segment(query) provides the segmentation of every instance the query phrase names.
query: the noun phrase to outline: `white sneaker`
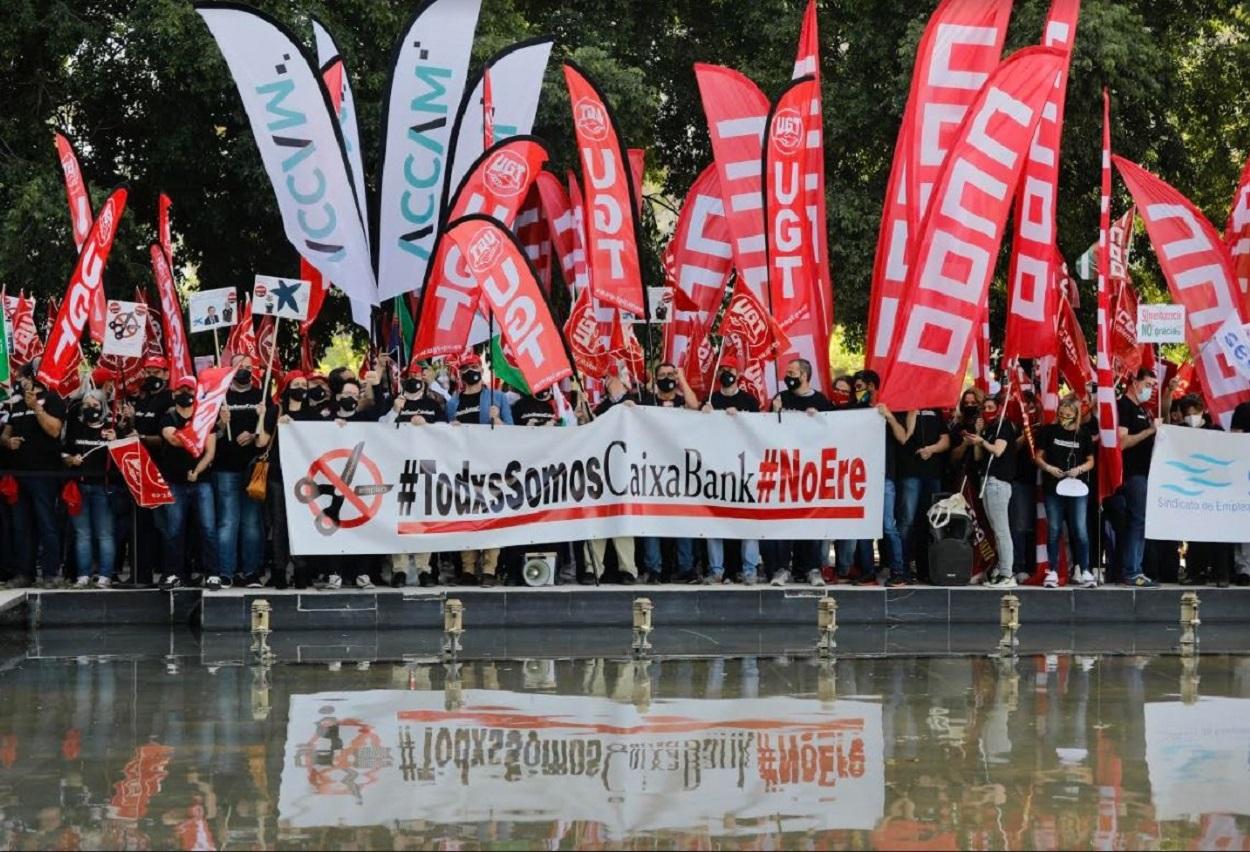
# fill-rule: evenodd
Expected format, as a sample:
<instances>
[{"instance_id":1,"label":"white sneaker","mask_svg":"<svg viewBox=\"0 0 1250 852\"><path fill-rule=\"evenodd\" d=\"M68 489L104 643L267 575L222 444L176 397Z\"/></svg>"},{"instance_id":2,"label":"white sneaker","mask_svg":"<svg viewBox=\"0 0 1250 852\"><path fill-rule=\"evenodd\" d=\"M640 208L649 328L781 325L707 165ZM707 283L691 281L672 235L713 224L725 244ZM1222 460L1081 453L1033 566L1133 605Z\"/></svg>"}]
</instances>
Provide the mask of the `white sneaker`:
<instances>
[{"instance_id":1,"label":"white sneaker","mask_svg":"<svg viewBox=\"0 0 1250 852\"><path fill-rule=\"evenodd\" d=\"M1057 572L1053 570L1048 570L1045 575L1043 585L1046 588L1057 588L1059 583Z\"/></svg>"},{"instance_id":2,"label":"white sneaker","mask_svg":"<svg viewBox=\"0 0 1250 852\"><path fill-rule=\"evenodd\" d=\"M1080 585L1084 588L1091 589L1097 587L1097 581L1093 574L1087 570L1081 572L1079 579Z\"/></svg>"},{"instance_id":3,"label":"white sneaker","mask_svg":"<svg viewBox=\"0 0 1250 852\"><path fill-rule=\"evenodd\" d=\"M770 581L771 586L783 586L791 582L791 575L789 571L785 569L781 569L773 575Z\"/></svg>"},{"instance_id":4,"label":"white sneaker","mask_svg":"<svg viewBox=\"0 0 1250 852\"><path fill-rule=\"evenodd\" d=\"M74 588L79 589L87 589L90 585L90 576L79 576L74 583Z\"/></svg>"},{"instance_id":5,"label":"white sneaker","mask_svg":"<svg viewBox=\"0 0 1250 852\"><path fill-rule=\"evenodd\" d=\"M106 589L110 588L112 582L110 578L101 576L96 579L95 587L99 589Z\"/></svg>"},{"instance_id":6,"label":"white sneaker","mask_svg":"<svg viewBox=\"0 0 1250 852\"><path fill-rule=\"evenodd\" d=\"M986 584L995 589L1011 589L1015 588L1019 585L1013 575L996 575Z\"/></svg>"},{"instance_id":7,"label":"white sneaker","mask_svg":"<svg viewBox=\"0 0 1250 852\"><path fill-rule=\"evenodd\" d=\"M821 571L816 569L808 571L807 578L808 584L814 587L822 587L826 585Z\"/></svg>"},{"instance_id":8,"label":"white sneaker","mask_svg":"<svg viewBox=\"0 0 1250 852\"><path fill-rule=\"evenodd\" d=\"M373 589L374 585L368 575L361 575L356 578L355 583L358 588L364 590Z\"/></svg>"},{"instance_id":9,"label":"white sneaker","mask_svg":"<svg viewBox=\"0 0 1250 852\"><path fill-rule=\"evenodd\" d=\"M328 576L325 588L328 590L339 590L342 586L342 578L336 574L332 574Z\"/></svg>"}]
</instances>

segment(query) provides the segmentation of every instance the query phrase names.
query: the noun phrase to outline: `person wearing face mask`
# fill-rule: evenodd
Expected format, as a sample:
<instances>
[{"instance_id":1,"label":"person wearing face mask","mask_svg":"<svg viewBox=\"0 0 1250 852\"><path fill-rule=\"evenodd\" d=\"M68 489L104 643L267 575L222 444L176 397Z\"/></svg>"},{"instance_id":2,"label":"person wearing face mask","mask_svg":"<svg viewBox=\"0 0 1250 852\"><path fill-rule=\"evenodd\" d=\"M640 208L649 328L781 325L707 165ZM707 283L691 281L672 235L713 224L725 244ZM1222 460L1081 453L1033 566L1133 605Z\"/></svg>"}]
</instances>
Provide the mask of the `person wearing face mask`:
<instances>
[{"instance_id":1,"label":"person wearing face mask","mask_svg":"<svg viewBox=\"0 0 1250 852\"><path fill-rule=\"evenodd\" d=\"M1036 466L1042 471L1045 506L1048 528L1047 553L1049 568L1042 584L1047 588L1056 588L1058 584L1057 568L1060 557L1060 537L1066 522L1068 539L1072 553L1071 580L1085 588L1094 588L1098 584L1092 571L1090 541L1087 524L1091 472L1095 465L1095 445L1091 434L1081 426L1079 402L1074 396L1067 396L1059 403L1056 422L1043 426L1037 438Z\"/></svg>"},{"instance_id":2,"label":"person wearing face mask","mask_svg":"<svg viewBox=\"0 0 1250 852\"><path fill-rule=\"evenodd\" d=\"M732 417L740 413L759 413L759 400L739 385L740 375L740 364L735 356L722 356L716 388L703 408L704 412L721 411ZM758 540L741 540L741 582L745 585L755 585L758 581L758 575L761 562L760 544ZM724 540L708 538L707 542L708 560L708 572L703 581L706 586L725 583L724 553Z\"/></svg>"},{"instance_id":3,"label":"person wearing face mask","mask_svg":"<svg viewBox=\"0 0 1250 852\"><path fill-rule=\"evenodd\" d=\"M331 416L335 424L342 426L352 423L363 423L376 422L377 418L371 412L362 410L362 391L360 382L346 373L340 373L340 379L336 381L333 371L330 378L331 386L339 389L330 404ZM345 584L364 590L372 590L376 586L370 570L374 567L374 560L358 556L331 556L326 558L328 572L326 590L337 591Z\"/></svg>"},{"instance_id":4,"label":"person wearing face mask","mask_svg":"<svg viewBox=\"0 0 1250 852\"><path fill-rule=\"evenodd\" d=\"M1235 545L1221 542L1201 542L1189 541L1187 547L1184 572L1180 576L1181 585L1198 585L1204 578L1219 588L1228 588L1233 571ZM1184 397L1181 402L1184 427L1212 431L1223 431L1207 414L1203 398L1197 394Z\"/></svg>"},{"instance_id":5,"label":"person wearing face mask","mask_svg":"<svg viewBox=\"0 0 1250 852\"><path fill-rule=\"evenodd\" d=\"M447 409L448 419L455 425L513 425L512 409L504 394L484 385L481 359L475 354L470 354L460 365L461 388L449 401ZM480 585L493 588L497 581L496 574L500 551L497 547L484 550L467 550L460 553L461 567L459 582L464 585ZM481 564L480 581L477 574L479 557Z\"/></svg>"},{"instance_id":6,"label":"person wearing face mask","mask_svg":"<svg viewBox=\"0 0 1250 852\"><path fill-rule=\"evenodd\" d=\"M871 540L861 540L856 543L856 556L863 572L856 585L872 586L879 584L879 573L885 573L888 586L900 587L912 584L913 580L904 562L904 550L897 524L897 501L898 457L902 448L909 440L916 424L916 416L892 411L877 401L880 384L879 374L871 370L862 370L853 379L857 405L862 408L875 408L885 422L883 496L883 535L879 549L882 563L880 572L874 569L873 551L875 542ZM846 543L842 542L840 551L845 555Z\"/></svg>"},{"instance_id":7,"label":"person wearing face mask","mask_svg":"<svg viewBox=\"0 0 1250 852\"><path fill-rule=\"evenodd\" d=\"M251 359L246 354L235 354L231 360L234 376L223 403L217 433L217 449L211 476L218 527L217 558L219 574L207 578L205 588L212 591L233 586L237 579L250 587L259 588L264 542L264 522L261 503L247 497L246 491L252 463L257 457L256 437L259 421L258 406L262 400L262 391L257 385Z\"/></svg>"},{"instance_id":8,"label":"person wearing face mask","mask_svg":"<svg viewBox=\"0 0 1250 852\"><path fill-rule=\"evenodd\" d=\"M318 374L314 374L307 377L307 390L303 406L306 418L310 420L333 420L331 408L332 396L330 392L328 379Z\"/></svg>"},{"instance_id":9,"label":"person wearing face mask","mask_svg":"<svg viewBox=\"0 0 1250 852\"><path fill-rule=\"evenodd\" d=\"M974 474L974 455L971 451L971 444L964 441L964 435L975 430L975 423L979 418L985 395L978 387L969 387L961 394L959 406L949 425L950 463L947 472L946 491L953 493L960 491L963 481Z\"/></svg>"},{"instance_id":10,"label":"person wearing face mask","mask_svg":"<svg viewBox=\"0 0 1250 852\"><path fill-rule=\"evenodd\" d=\"M168 362L163 356L147 355L142 362L142 379L132 405L134 430L145 447L154 458L159 456L163 443L160 430L161 420L173 406L172 393L168 386ZM150 586L162 558L161 536L156 521L156 511L135 506L134 537L131 543L133 559L131 585L140 588Z\"/></svg>"},{"instance_id":11,"label":"person wearing face mask","mask_svg":"<svg viewBox=\"0 0 1250 852\"><path fill-rule=\"evenodd\" d=\"M89 390L83 396L77 416L68 421L63 457L66 467L81 474L79 482L82 504L80 514L71 517L77 571L76 588L86 588L90 584L93 564L97 567L97 586L102 589L111 586L116 568L115 507L119 485L105 474L111 460L106 448L109 442L125 436L115 429L109 412L106 394L100 390Z\"/></svg>"},{"instance_id":12,"label":"person wearing face mask","mask_svg":"<svg viewBox=\"0 0 1250 852\"><path fill-rule=\"evenodd\" d=\"M282 425L297 421L304 422L322 420L321 415L307 404L309 381L303 372L293 371L286 374L280 391L278 406L266 405L263 399L257 409L264 409L264 416L258 418L257 449L268 454L266 497L265 501L271 525L271 538L274 570L271 582L277 588L286 588L289 573L293 576L295 589L308 589L311 580L309 558L291 556L280 453L278 445Z\"/></svg>"},{"instance_id":13,"label":"person wearing face mask","mask_svg":"<svg viewBox=\"0 0 1250 852\"><path fill-rule=\"evenodd\" d=\"M1158 422L1149 410L1149 402L1157 385L1157 379L1151 370L1142 367L1117 403L1119 439L1123 463L1123 482L1120 492L1124 505L1116 532L1118 564L1121 583L1138 588L1153 588L1157 584L1143 573L1147 481Z\"/></svg>"},{"instance_id":14,"label":"person wearing face mask","mask_svg":"<svg viewBox=\"0 0 1250 852\"><path fill-rule=\"evenodd\" d=\"M1015 474L1018 430L1003 414L997 397L988 397L982 406L982 417L975 423L975 431L964 434L963 440L971 446L983 483L983 503L997 553L997 562L992 576L986 578L986 585L1001 589L1014 588L1018 585L1013 573L1014 557L1010 520L1011 484Z\"/></svg>"},{"instance_id":15,"label":"person wearing face mask","mask_svg":"<svg viewBox=\"0 0 1250 852\"><path fill-rule=\"evenodd\" d=\"M580 581L586 585L595 584L604 570L608 541L612 543L618 566L619 582L623 585L634 585L639 579L636 561L635 542L633 537L619 536L608 539L593 539L587 542L586 562L592 569ZM619 376L614 374L607 378L604 388L605 394L593 411L595 418L601 417L614 407L620 405L630 406L636 404L636 400L630 396L626 385Z\"/></svg>"},{"instance_id":16,"label":"person wearing face mask","mask_svg":"<svg viewBox=\"0 0 1250 852\"><path fill-rule=\"evenodd\" d=\"M196 396L196 380L187 375L176 382L173 394L173 407L161 421L162 446L157 457L157 464L174 497L174 503L157 508L157 520L163 543L163 573L161 588L170 591L181 587L186 579L186 546L185 537L189 514L195 514L199 536L201 567L208 577L215 576L217 568L217 536L214 495L208 477L216 452L216 436L211 431L206 440L203 454L197 458L190 453L177 433L191 422Z\"/></svg>"},{"instance_id":17,"label":"person wearing face mask","mask_svg":"<svg viewBox=\"0 0 1250 852\"><path fill-rule=\"evenodd\" d=\"M401 378L399 394L392 405L392 410L382 421L398 426L407 425L417 426L446 422L445 406L441 399L431 392L424 372L418 363L412 362L405 370ZM397 589L407 585L409 572L414 572L421 587L430 587L435 585L430 553L400 553L389 556L391 572L391 586Z\"/></svg>"},{"instance_id":18,"label":"person wearing face mask","mask_svg":"<svg viewBox=\"0 0 1250 852\"><path fill-rule=\"evenodd\" d=\"M853 381L849 375L840 375L833 380L832 390L830 401L833 406L834 410L845 410L855 406Z\"/></svg>"},{"instance_id":19,"label":"person wearing face mask","mask_svg":"<svg viewBox=\"0 0 1250 852\"><path fill-rule=\"evenodd\" d=\"M61 567L61 540L57 501L62 483L53 474L62 469L60 436L66 417L66 407L62 398L33 379L38 370L38 361L32 363L18 384L20 395L10 409L9 420L0 435L0 439L10 451L18 482L18 502L11 508L16 550L12 555L19 580L26 585L34 583L37 575L45 587L57 586Z\"/></svg>"},{"instance_id":20,"label":"person wearing face mask","mask_svg":"<svg viewBox=\"0 0 1250 852\"><path fill-rule=\"evenodd\" d=\"M556 410L552 390L548 388L530 395L521 394L512 406L513 421L517 425L535 427L560 426L560 420Z\"/></svg>"}]
</instances>

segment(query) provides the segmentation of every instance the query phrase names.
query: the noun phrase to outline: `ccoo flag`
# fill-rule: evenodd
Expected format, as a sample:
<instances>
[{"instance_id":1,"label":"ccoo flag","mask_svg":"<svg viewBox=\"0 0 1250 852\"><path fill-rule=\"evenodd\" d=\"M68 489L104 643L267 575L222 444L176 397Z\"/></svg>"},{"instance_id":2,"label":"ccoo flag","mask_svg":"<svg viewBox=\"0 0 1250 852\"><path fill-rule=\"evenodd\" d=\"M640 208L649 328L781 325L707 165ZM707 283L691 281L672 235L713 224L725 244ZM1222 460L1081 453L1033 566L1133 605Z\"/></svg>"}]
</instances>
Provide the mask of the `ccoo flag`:
<instances>
[{"instance_id":1,"label":"ccoo flag","mask_svg":"<svg viewBox=\"0 0 1250 852\"><path fill-rule=\"evenodd\" d=\"M360 214L338 122L334 117L329 96L313 62L289 31L265 14L233 3L198 2L195 7L210 29L228 65L244 105L265 168L275 193L288 240L309 262L351 297L374 305L378 299L364 220Z\"/></svg>"}]
</instances>

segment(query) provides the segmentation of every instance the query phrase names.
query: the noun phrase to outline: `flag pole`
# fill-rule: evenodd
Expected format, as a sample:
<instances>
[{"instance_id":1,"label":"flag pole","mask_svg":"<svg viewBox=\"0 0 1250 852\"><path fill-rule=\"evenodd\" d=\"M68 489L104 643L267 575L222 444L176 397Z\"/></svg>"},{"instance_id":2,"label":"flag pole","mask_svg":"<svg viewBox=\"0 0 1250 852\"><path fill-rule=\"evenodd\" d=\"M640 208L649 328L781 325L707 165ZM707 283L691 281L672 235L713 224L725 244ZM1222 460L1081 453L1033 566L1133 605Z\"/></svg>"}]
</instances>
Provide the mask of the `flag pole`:
<instances>
[{"instance_id":1,"label":"flag pole","mask_svg":"<svg viewBox=\"0 0 1250 852\"><path fill-rule=\"evenodd\" d=\"M274 359L278 343L281 317L274 314L274 328L271 348L268 359L264 381L262 387L262 400L268 399L268 388L271 379Z\"/></svg>"},{"instance_id":2,"label":"flag pole","mask_svg":"<svg viewBox=\"0 0 1250 852\"><path fill-rule=\"evenodd\" d=\"M214 326L212 330L215 350L215 355L217 366L221 367L221 349L219 339L217 326Z\"/></svg>"},{"instance_id":3,"label":"flag pole","mask_svg":"<svg viewBox=\"0 0 1250 852\"><path fill-rule=\"evenodd\" d=\"M494 370L495 368L493 355L494 349L494 311L488 307L489 336L489 341L486 354L487 366L491 377L490 396L491 404L493 407L495 398L494 379ZM494 417L490 415L488 408L488 415L491 431L495 428Z\"/></svg>"},{"instance_id":4,"label":"flag pole","mask_svg":"<svg viewBox=\"0 0 1250 852\"><path fill-rule=\"evenodd\" d=\"M722 334L720 344L717 351L717 355L712 373L712 382L715 382L718 376L719 368L722 361L725 344L725 336ZM714 385L709 390L708 397L704 404L711 404L712 397L716 391ZM687 357L691 357L689 352ZM696 358L698 353L694 353Z\"/></svg>"}]
</instances>

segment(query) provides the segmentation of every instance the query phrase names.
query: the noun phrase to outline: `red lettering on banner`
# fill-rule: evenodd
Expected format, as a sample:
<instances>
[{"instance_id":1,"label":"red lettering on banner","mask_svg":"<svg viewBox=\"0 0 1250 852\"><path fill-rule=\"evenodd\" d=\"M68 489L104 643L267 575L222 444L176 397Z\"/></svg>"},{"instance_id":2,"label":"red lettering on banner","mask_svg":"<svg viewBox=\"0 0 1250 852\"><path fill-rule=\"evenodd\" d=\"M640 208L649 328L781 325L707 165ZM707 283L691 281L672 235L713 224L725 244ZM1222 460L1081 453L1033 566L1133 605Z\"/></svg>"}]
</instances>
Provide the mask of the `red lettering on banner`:
<instances>
[{"instance_id":1,"label":"red lettering on banner","mask_svg":"<svg viewBox=\"0 0 1250 852\"><path fill-rule=\"evenodd\" d=\"M881 402L897 409L947 407L959 396L974 328L985 308L989 283L1015 186L1024 165L1024 155L1063 59L1061 51L1037 47L1020 50L998 68L973 105L944 169L932 207L917 242L916 261L911 271L906 304L900 314L898 355L888 366Z\"/></svg>"},{"instance_id":2,"label":"red lettering on banner","mask_svg":"<svg viewBox=\"0 0 1250 852\"><path fill-rule=\"evenodd\" d=\"M1233 201L1225 231L1225 241L1231 255L1234 270L1241 296L1243 315L1250 315L1250 159L1247 159Z\"/></svg>"},{"instance_id":3,"label":"red lettering on banner","mask_svg":"<svg viewBox=\"0 0 1250 852\"><path fill-rule=\"evenodd\" d=\"M816 82L810 76L795 82L782 94L774 108L767 128L764 165L765 183L768 270L771 310L782 329L788 329L811 310L815 287L819 286L803 189L808 160L805 145L806 123L799 109L810 103L816 91Z\"/></svg>"}]
</instances>

